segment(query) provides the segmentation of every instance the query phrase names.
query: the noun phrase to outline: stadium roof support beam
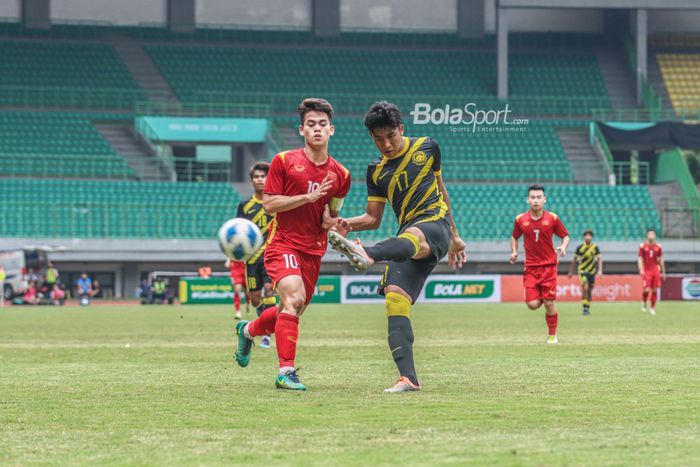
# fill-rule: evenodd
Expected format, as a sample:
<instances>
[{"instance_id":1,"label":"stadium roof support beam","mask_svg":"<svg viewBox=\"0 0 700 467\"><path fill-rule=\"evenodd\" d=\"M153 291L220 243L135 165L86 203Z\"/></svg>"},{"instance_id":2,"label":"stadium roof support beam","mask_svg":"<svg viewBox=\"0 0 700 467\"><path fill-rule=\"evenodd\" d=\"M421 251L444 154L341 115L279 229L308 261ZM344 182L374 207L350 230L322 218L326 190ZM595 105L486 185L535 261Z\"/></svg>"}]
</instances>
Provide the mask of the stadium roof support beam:
<instances>
[{"instance_id":1,"label":"stadium roof support beam","mask_svg":"<svg viewBox=\"0 0 700 467\"><path fill-rule=\"evenodd\" d=\"M566 8L595 9L613 9L617 8L628 9L685 9L696 10L700 8L698 0L587 0L583 1L579 0L499 0L499 6L506 8Z\"/></svg>"},{"instance_id":2,"label":"stadium roof support beam","mask_svg":"<svg viewBox=\"0 0 700 467\"><path fill-rule=\"evenodd\" d=\"M168 27L171 32L191 33L195 31L196 25L196 0L167 0L167 17Z\"/></svg>"},{"instance_id":3,"label":"stadium roof support beam","mask_svg":"<svg viewBox=\"0 0 700 467\"><path fill-rule=\"evenodd\" d=\"M21 5L21 9L22 21L25 27L29 29L48 29L51 27L50 6L50 0L22 0Z\"/></svg>"},{"instance_id":4,"label":"stadium roof support beam","mask_svg":"<svg viewBox=\"0 0 700 467\"><path fill-rule=\"evenodd\" d=\"M312 0L311 6L312 30L315 37L338 37L340 34L340 0Z\"/></svg>"},{"instance_id":5,"label":"stadium roof support beam","mask_svg":"<svg viewBox=\"0 0 700 467\"><path fill-rule=\"evenodd\" d=\"M633 10L634 19L633 23L635 42L637 71L636 72L636 93L637 105L641 107L644 105L643 96L643 85L647 78L647 54L648 46L647 42L648 32L648 17L646 8Z\"/></svg>"},{"instance_id":6,"label":"stadium roof support beam","mask_svg":"<svg viewBox=\"0 0 700 467\"><path fill-rule=\"evenodd\" d=\"M500 99L507 99L509 94L508 83L508 36L509 32L508 15L508 9L499 7L497 10L497 97Z\"/></svg>"}]
</instances>

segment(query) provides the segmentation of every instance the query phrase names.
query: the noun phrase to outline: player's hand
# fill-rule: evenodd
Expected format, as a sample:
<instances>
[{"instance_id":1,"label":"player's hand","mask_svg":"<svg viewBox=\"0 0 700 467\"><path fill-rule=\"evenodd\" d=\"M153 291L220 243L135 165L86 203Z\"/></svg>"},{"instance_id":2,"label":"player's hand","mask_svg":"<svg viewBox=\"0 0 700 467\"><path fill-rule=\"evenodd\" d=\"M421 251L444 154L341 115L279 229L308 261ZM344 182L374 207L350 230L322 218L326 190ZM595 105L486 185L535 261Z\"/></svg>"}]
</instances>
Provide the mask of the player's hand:
<instances>
[{"instance_id":1,"label":"player's hand","mask_svg":"<svg viewBox=\"0 0 700 467\"><path fill-rule=\"evenodd\" d=\"M336 231L341 235L347 238L347 234L352 230L352 227L346 218L337 218L335 226L332 229Z\"/></svg>"},{"instance_id":2,"label":"player's hand","mask_svg":"<svg viewBox=\"0 0 700 467\"><path fill-rule=\"evenodd\" d=\"M571 279L573 276L574 275L570 273L568 274L567 275L568 279Z\"/></svg>"},{"instance_id":3,"label":"player's hand","mask_svg":"<svg viewBox=\"0 0 700 467\"><path fill-rule=\"evenodd\" d=\"M562 247L564 246L560 246L556 248L556 250L559 256L563 257L566 256L566 248Z\"/></svg>"},{"instance_id":4,"label":"player's hand","mask_svg":"<svg viewBox=\"0 0 700 467\"><path fill-rule=\"evenodd\" d=\"M661 275L661 279L665 281L666 279L666 273L664 273Z\"/></svg>"},{"instance_id":5,"label":"player's hand","mask_svg":"<svg viewBox=\"0 0 700 467\"><path fill-rule=\"evenodd\" d=\"M602 277L603 275L603 271L601 270L599 270L596 275L599 277Z\"/></svg>"},{"instance_id":6,"label":"player's hand","mask_svg":"<svg viewBox=\"0 0 700 467\"><path fill-rule=\"evenodd\" d=\"M517 260L518 257L518 253L516 252L512 252L509 260L510 264L515 264Z\"/></svg>"},{"instance_id":7,"label":"player's hand","mask_svg":"<svg viewBox=\"0 0 700 467\"><path fill-rule=\"evenodd\" d=\"M458 235L454 235L451 240L448 252L448 261L450 266L453 270L460 269L467 260L466 244Z\"/></svg>"},{"instance_id":8,"label":"player's hand","mask_svg":"<svg viewBox=\"0 0 700 467\"><path fill-rule=\"evenodd\" d=\"M333 183L333 179L327 174L322 181L316 189L307 194L307 202L314 202L322 198L327 194L331 187Z\"/></svg>"},{"instance_id":9,"label":"player's hand","mask_svg":"<svg viewBox=\"0 0 700 467\"><path fill-rule=\"evenodd\" d=\"M328 204L327 203L324 207L322 217L322 227L324 230L328 230L336 225L337 219L332 217L331 218L330 211Z\"/></svg>"}]
</instances>

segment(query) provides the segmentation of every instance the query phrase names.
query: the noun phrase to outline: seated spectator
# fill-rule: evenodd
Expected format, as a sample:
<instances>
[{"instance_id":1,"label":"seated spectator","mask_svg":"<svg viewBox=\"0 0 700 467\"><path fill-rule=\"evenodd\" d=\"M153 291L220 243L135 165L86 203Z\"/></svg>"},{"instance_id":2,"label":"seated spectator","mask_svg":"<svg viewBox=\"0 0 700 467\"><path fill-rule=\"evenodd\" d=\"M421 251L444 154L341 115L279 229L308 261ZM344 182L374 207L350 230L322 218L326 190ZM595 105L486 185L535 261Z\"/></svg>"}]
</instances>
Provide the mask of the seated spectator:
<instances>
[{"instance_id":1,"label":"seated spectator","mask_svg":"<svg viewBox=\"0 0 700 467\"><path fill-rule=\"evenodd\" d=\"M144 279L137 290L137 294L140 298L141 304L144 305L149 303L151 299L151 288L149 283L147 279Z\"/></svg>"},{"instance_id":2,"label":"seated spectator","mask_svg":"<svg viewBox=\"0 0 700 467\"><path fill-rule=\"evenodd\" d=\"M65 297L66 295L64 290L60 288L58 284L54 284L50 294L51 301L56 305L63 305L65 302Z\"/></svg>"},{"instance_id":3,"label":"seated spectator","mask_svg":"<svg viewBox=\"0 0 700 467\"><path fill-rule=\"evenodd\" d=\"M92 283L92 297L99 298L103 298L101 284L99 283L97 279L95 279Z\"/></svg>"},{"instance_id":4,"label":"seated spectator","mask_svg":"<svg viewBox=\"0 0 700 467\"><path fill-rule=\"evenodd\" d=\"M94 294L92 286L92 281L84 271L79 278L76 283L76 294L80 301L81 305L85 305L89 304L91 298Z\"/></svg>"},{"instance_id":5,"label":"seated spectator","mask_svg":"<svg viewBox=\"0 0 700 467\"><path fill-rule=\"evenodd\" d=\"M167 300L167 287L162 277L158 277L152 285L152 290L151 303L155 303L156 301L160 303L165 303Z\"/></svg>"},{"instance_id":6,"label":"seated spectator","mask_svg":"<svg viewBox=\"0 0 700 467\"><path fill-rule=\"evenodd\" d=\"M23 295L23 300L24 304L29 305L37 305L41 302L37 292L37 286L36 281L31 281L29 286L26 290Z\"/></svg>"}]
</instances>

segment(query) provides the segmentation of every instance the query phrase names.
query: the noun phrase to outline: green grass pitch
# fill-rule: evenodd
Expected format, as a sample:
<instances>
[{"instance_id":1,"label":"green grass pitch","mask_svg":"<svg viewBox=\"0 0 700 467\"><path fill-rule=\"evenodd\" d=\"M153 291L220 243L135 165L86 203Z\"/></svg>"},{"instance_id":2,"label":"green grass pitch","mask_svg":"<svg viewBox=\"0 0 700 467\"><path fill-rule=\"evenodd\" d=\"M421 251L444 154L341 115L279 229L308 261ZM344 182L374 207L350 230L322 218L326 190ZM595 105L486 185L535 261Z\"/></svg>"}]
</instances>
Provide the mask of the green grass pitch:
<instances>
[{"instance_id":1,"label":"green grass pitch","mask_svg":"<svg viewBox=\"0 0 700 467\"><path fill-rule=\"evenodd\" d=\"M302 319L298 357L301 379L310 388L305 394L275 391L276 352L255 348L250 367L239 369L232 360L234 323L231 308L186 306L61 308L7 308L0 311L0 464L110 464L115 465L330 464L633 465L696 465L700 456L700 308L697 303L660 303L655 318L641 312L638 304L594 304L591 317L583 317L577 304L560 304L560 346L545 346L546 328L542 311L530 312L522 304L422 305L414 307L415 351L423 392L393 395L381 393L397 377L385 340L386 321L382 305L312 305Z\"/></svg>"}]
</instances>

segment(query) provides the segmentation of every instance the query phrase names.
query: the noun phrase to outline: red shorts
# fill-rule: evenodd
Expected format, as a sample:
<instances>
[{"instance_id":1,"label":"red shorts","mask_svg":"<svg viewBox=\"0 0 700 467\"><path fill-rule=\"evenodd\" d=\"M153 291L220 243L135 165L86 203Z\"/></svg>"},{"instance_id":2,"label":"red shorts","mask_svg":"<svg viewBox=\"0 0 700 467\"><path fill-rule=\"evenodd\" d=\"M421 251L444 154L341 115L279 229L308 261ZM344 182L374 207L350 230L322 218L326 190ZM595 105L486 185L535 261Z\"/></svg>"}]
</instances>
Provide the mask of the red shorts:
<instances>
[{"instance_id":1,"label":"red shorts","mask_svg":"<svg viewBox=\"0 0 700 467\"><path fill-rule=\"evenodd\" d=\"M660 273L650 272L645 272L643 279L643 287L645 288L656 289L660 288L661 277Z\"/></svg>"},{"instance_id":2,"label":"red shorts","mask_svg":"<svg viewBox=\"0 0 700 467\"><path fill-rule=\"evenodd\" d=\"M306 297L305 302L308 306L312 298L320 272L321 256L311 255L301 251L288 245L272 243L266 247L264 258L265 267L268 274L272 280L273 288L276 288L277 283L285 277L293 275L298 275L302 278L305 290Z\"/></svg>"},{"instance_id":3,"label":"red shorts","mask_svg":"<svg viewBox=\"0 0 700 467\"><path fill-rule=\"evenodd\" d=\"M523 283L525 290L525 300L528 302L538 300L556 300L557 280L557 265L548 265L544 266L529 266L524 270Z\"/></svg>"},{"instance_id":4,"label":"red shorts","mask_svg":"<svg viewBox=\"0 0 700 467\"><path fill-rule=\"evenodd\" d=\"M240 284L245 286L246 282L245 277L245 264L242 262L233 262L230 270L231 274L231 279L233 284Z\"/></svg>"}]
</instances>

